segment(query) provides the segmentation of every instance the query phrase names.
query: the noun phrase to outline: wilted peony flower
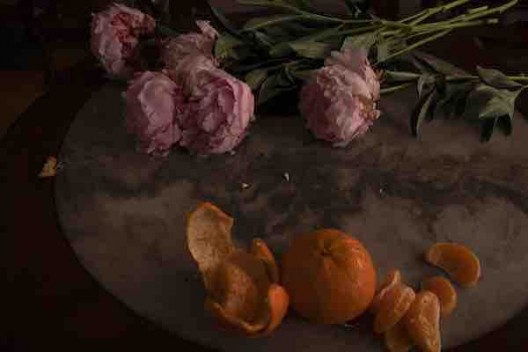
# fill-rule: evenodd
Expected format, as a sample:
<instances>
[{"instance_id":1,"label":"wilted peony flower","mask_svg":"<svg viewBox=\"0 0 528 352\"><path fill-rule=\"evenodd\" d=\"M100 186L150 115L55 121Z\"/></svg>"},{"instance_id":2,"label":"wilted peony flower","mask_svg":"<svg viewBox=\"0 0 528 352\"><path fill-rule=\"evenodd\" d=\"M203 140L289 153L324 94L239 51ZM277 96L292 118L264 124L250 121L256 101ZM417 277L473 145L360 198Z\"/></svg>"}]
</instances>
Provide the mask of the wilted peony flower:
<instances>
[{"instance_id":1,"label":"wilted peony flower","mask_svg":"<svg viewBox=\"0 0 528 352\"><path fill-rule=\"evenodd\" d=\"M380 96L380 86L379 77L370 65L368 60L367 51L363 49L356 49L348 47L340 51L336 51L332 52L330 57L325 60L325 66L338 65L342 66L354 72L362 77L366 82L369 88L371 95L371 99L378 100Z\"/></svg>"},{"instance_id":2,"label":"wilted peony flower","mask_svg":"<svg viewBox=\"0 0 528 352\"><path fill-rule=\"evenodd\" d=\"M220 69L201 70L197 75L194 86L189 98L189 108L181 121L182 133L181 145L198 154L219 154L230 151L236 147L243 139L247 133L250 122L253 118L254 108L254 97L249 86L245 83L238 80Z\"/></svg>"},{"instance_id":3,"label":"wilted peony flower","mask_svg":"<svg viewBox=\"0 0 528 352\"><path fill-rule=\"evenodd\" d=\"M140 150L149 154L166 155L171 147L181 139L181 132L177 122L178 115L183 114L186 106L182 89L166 75L162 73L146 71L138 74L130 81L128 89L124 94L126 123L127 130L137 136L139 142L138 146Z\"/></svg>"},{"instance_id":4,"label":"wilted peony flower","mask_svg":"<svg viewBox=\"0 0 528 352\"><path fill-rule=\"evenodd\" d=\"M375 106L370 88L362 77L356 73L340 65L332 65L318 69L312 78L302 89L300 95L300 111L307 121L307 126L317 138L331 142L334 146L343 147L347 145L355 138L365 133L379 116L379 112Z\"/></svg>"},{"instance_id":5,"label":"wilted peony flower","mask_svg":"<svg viewBox=\"0 0 528 352\"><path fill-rule=\"evenodd\" d=\"M180 35L167 41L162 52L162 60L169 71L181 71L186 68L182 68L182 62L189 58L198 54L202 55L216 65L215 59L213 53L213 49L215 41L219 37L219 33L210 25L208 21L196 21L196 24L202 33L189 33Z\"/></svg>"},{"instance_id":6,"label":"wilted peony flower","mask_svg":"<svg viewBox=\"0 0 528 352\"><path fill-rule=\"evenodd\" d=\"M152 17L137 10L120 4L114 4L105 10L94 15L92 20L91 31L91 49L93 53L103 65L106 71L111 74L118 76L127 76L132 73L132 69L127 62L133 55L138 42L138 37L143 34L147 34L153 32L156 25L155 21Z\"/></svg>"}]
</instances>

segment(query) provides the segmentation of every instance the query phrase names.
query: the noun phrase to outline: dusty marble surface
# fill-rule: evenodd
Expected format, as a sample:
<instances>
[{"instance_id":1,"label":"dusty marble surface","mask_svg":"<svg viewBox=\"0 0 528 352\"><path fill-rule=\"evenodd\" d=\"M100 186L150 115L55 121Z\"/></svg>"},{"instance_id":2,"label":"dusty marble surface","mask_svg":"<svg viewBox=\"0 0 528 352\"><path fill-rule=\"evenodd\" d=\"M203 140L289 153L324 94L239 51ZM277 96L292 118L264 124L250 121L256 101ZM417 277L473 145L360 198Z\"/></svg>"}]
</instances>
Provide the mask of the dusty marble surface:
<instances>
[{"instance_id":1,"label":"dusty marble surface","mask_svg":"<svg viewBox=\"0 0 528 352\"><path fill-rule=\"evenodd\" d=\"M513 136L508 139L499 134L488 144L479 143L477 126L457 121L436 121L424 126L421 138L417 140L409 137L408 120L413 91L400 93L384 100L384 115L369 134L346 149L338 150L313 140L299 117L260 117L235 155L195 158L177 149L166 159L149 158L134 151L134 141L124 130L119 85L108 85L94 95L79 113L64 142L61 159L66 165L56 179L56 204L64 232L84 266L110 291L137 312L185 338L226 351L351 351L379 351L382 345L372 335L368 316L349 327L333 327L308 324L291 314L275 334L264 339L243 339L215 331L203 309L204 292L195 266L186 250L184 239L184 214L201 201L210 200L235 217L235 238L244 246L254 237L262 236L279 256L294 235L319 227L335 227L347 231L363 241L373 255L380 277L391 267L400 268L406 280L417 288L424 275L440 273L422 262L423 251L436 241L457 241L469 245L481 257L483 276L477 289L459 290L459 305L451 317L442 323L445 346L453 346L477 337L497 327L525 307L528 302L528 215L528 152L524 143L528 138L528 122L517 116Z\"/></svg>"}]
</instances>

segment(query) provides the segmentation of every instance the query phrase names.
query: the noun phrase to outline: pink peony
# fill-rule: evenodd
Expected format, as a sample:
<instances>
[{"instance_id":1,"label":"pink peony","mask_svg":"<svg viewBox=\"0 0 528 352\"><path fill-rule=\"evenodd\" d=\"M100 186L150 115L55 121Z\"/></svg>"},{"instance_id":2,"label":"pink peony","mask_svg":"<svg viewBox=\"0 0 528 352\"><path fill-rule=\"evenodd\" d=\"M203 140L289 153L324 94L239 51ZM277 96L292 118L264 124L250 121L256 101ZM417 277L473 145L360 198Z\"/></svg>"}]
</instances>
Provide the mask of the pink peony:
<instances>
[{"instance_id":1,"label":"pink peony","mask_svg":"<svg viewBox=\"0 0 528 352\"><path fill-rule=\"evenodd\" d=\"M307 126L317 138L331 142L334 146L343 147L347 145L355 138L365 133L379 115L372 98L371 88L360 75L340 65L330 65L317 70L312 78L302 89L300 95L300 111L307 121Z\"/></svg>"},{"instance_id":2,"label":"pink peony","mask_svg":"<svg viewBox=\"0 0 528 352\"><path fill-rule=\"evenodd\" d=\"M146 71L138 74L129 83L129 87L123 95L125 102L126 127L129 132L135 134L139 141L138 147L141 151L151 154L166 155L169 149L181 139L181 132L177 122L178 116L183 114L186 106L182 89L166 75L162 73Z\"/></svg>"},{"instance_id":3,"label":"pink peony","mask_svg":"<svg viewBox=\"0 0 528 352\"><path fill-rule=\"evenodd\" d=\"M332 52L330 57L325 60L325 66L339 65L344 67L361 76L366 82L369 88L371 99L378 100L380 96L380 86L379 77L372 68L369 63L366 50L362 49L356 49L348 47L339 52L337 51Z\"/></svg>"},{"instance_id":4,"label":"pink peony","mask_svg":"<svg viewBox=\"0 0 528 352\"><path fill-rule=\"evenodd\" d=\"M93 53L103 65L107 72L116 76L129 76L132 72L132 68L127 64L127 60L130 60L138 43L138 37L143 34L147 34L153 32L156 25L154 19L150 16L139 11L120 4L113 4L105 10L94 15L92 20L91 31L91 49Z\"/></svg>"},{"instance_id":5,"label":"pink peony","mask_svg":"<svg viewBox=\"0 0 528 352\"><path fill-rule=\"evenodd\" d=\"M219 36L219 33L210 25L208 21L197 21L196 23L202 33L189 33L180 35L167 41L162 52L162 60L169 71L176 71L181 72L186 68L182 68L182 62L198 54L202 55L216 65L215 59L213 53L213 48L216 40Z\"/></svg>"},{"instance_id":6,"label":"pink peony","mask_svg":"<svg viewBox=\"0 0 528 352\"><path fill-rule=\"evenodd\" d=\"M166 70L171 78L176 82L183 87L185 93L189 95L197 84L200 71L208 71L216 69L215 63L208 57L200 53L191 53L185 57L171 70Z\"/></svg>"},{"instance_id":7,"label":"pink peony","mask_svg":"<svg viewBox=\"0 0 528 352\"><path fill-rule=\"evenodd\" d=\"M180 144L193 152L200 154L221 154L232 150L241 142L247 133L250 122L253 118L254 108L254 97L249 86L245 83L238 80L220 69L202 70L197 74L194 86L189 96L189 108L186 115L182 115L181 125L182 129L182 137Z\"/></svg>"}]
</instances>

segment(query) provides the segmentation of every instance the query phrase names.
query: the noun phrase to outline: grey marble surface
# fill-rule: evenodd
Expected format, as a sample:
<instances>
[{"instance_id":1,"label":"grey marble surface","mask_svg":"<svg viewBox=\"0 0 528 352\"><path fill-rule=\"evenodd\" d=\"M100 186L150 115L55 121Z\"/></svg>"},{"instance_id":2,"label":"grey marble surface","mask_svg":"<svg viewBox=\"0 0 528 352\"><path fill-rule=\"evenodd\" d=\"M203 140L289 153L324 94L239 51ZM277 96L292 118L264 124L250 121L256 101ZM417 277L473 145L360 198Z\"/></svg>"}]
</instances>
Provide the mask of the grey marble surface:
<instances>
[{"instance_id":1,"label":"grey marble surface","mask_svg":"<svg viewBox=\"0 0 528 352\"><path fill-rule=\"evenodd\" d=\"M409 136L408 119L414 96L412 91L399 93L384 99L382 106L384 113L371 132L345 149L334 149L313 140L299 117L259 116L248 137L234 155L196 158L176 148L167 159L152 158L136 153L134 141L124 130L120 93L123 87L111 84L94 94L77 116L65 140L60 158L66 165L56 179L56 202L62 228L82 263L102 285L135 311L185 338L226 351L359 351L379 351L383 346L373 335L368 317L346 327L312 325L290 314L277 332L268 338L248 339L228 335L214 329L210 317L203 311L204 293L196 267L185 248L184 215L200 201L213 201L235 218L235 238L242 245L248 245L253 237L263 237L279 257L293 236L319 227L337 227L362 240L373 256L380 278L391 268L399 268L407 282L418 288L421 278L440 272L424 263L422 257L427 247L438 241L458 241L472 247L481 259L483 276L476 289L459 290L459 304L452 316L442 322L444 346L453 346L478 337L502 324L528 304L528 197L528 150L524 147L528 136L528 122L517 115L513 136L509 139L497 134L489 144L479 143L477 126L457 120L438 120L424 126L421 138L417 140Z\"/></svg>"}]
</instances>

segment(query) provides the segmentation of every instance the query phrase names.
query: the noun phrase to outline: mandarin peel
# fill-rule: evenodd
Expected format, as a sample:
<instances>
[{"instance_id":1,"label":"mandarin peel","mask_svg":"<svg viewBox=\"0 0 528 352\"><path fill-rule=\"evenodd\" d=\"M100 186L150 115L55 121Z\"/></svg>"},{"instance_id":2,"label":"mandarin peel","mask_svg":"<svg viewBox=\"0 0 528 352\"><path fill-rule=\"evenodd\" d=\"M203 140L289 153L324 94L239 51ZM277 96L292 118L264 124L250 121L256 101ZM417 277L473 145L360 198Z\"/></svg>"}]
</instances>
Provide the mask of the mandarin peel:
<instances>
[{"instance_id":1,"label":"mandarin peel","mask_svg":"<svg viewBox=\"0 0 528 352\"><path fill-rule=\"evenodd\" d=\"M254 256L262 260L266 267L266 269L270 278L273 283L279 283L279 272L278 265L270 249L262 239L256 238L258 239L253 239L252 243L251 252Z\"/></svg>"},{"instance_id":2,"label":"mandarin peel","mask_svg":"<svg viewBox=\"0 0 528 352\"><path fill-rule=\"evenodd\" d=\"M236 247L231 238L231 230L234 220L211 203L203 203L188 215L187 234L188 247L202 274L208 295L205 304L206 308L223 328L240 333L247 336L262 336L270 333L279 326L287 312L289 304L289 296L282 286L278 286L278 268L272 253L264 241L258 239L253 242L251 252L244 251Z\"/></svg>"}]
</instances>

